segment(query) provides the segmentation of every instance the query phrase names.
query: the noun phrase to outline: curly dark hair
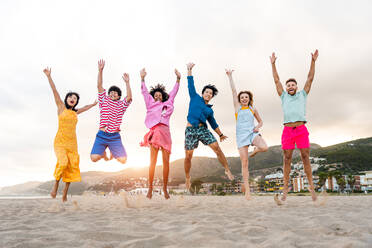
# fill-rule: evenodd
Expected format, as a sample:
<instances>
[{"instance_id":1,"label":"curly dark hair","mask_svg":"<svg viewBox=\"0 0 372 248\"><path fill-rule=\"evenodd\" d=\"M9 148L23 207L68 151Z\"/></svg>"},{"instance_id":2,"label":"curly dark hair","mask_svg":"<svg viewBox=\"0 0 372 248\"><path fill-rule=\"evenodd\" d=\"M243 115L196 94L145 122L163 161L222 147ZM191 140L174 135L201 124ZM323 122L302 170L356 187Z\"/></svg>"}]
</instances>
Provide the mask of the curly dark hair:
<instances>
[{"instance_id":1,"label":"curly dark hair","mask_svg":"<svg viewBox=\"0 0 372 248\"><path fill-rule=\"evenodd\" d=\"M119 100L121 98L122 94L122 92L120 88L116 86L111 86L108 91L108 93L109 95L111 91L114 91L118 93L119 97Z\"/></svg>"},{"instance_id":2,"label":"curly dark hair","mask_svg":"<svg viewBox=\"0 0 372 248\"><path fill-rule=\"evenodd\" d=\"M168 100L169 96L167 92L165 90L165 86L162 84L158 84L150 88L150 92L148 92L152 95L153 99L156 92L160 92L162 95L162 102L164 102Z\"/></svg>"},{"instance_id":3,"label":"curly dark hair","mask_svg":"<svg viewBox=\"0 0 372 248\"><path fill-rule=\"evenodd\" d=\"M206 89L211 89L213 92L212 97L216 96L218 93L218 91L216 87L214 86L216 85L209 84L205 86L204 85L202 92L202 96L204 92Z\"/></svg>"},{"instance_id":4,"label":"curly dark hair","mask_svg":"<svg viewBox=\"0 0 372 248\"><path fill-rule=\"evenodd\" d=\"M250 99L248 103L248 106L252 106L253 104L253 94L249 91L240 91L238 95L238 100L240 104L240 96L243 94L247 94L249 95L249 99Z\"/></svg>"},{"instance_id":5,"label":"curly dark hair","mask_svg":"<svg viewBox=\"0 0 372 248\"><path fill-rule=\"evenodd\" d=\"M67 93L65 97L64 102L66 109L70 109L74 111L76 111L78 110L74 108L78 105L80 97L78 93L74 92L70 92L68 93ZM77 101L75 105L71 107L71 106L68 105L67 100L68 96L69 97L73 95L75 95L77 97Z\"/></svg>"}]
</instances>

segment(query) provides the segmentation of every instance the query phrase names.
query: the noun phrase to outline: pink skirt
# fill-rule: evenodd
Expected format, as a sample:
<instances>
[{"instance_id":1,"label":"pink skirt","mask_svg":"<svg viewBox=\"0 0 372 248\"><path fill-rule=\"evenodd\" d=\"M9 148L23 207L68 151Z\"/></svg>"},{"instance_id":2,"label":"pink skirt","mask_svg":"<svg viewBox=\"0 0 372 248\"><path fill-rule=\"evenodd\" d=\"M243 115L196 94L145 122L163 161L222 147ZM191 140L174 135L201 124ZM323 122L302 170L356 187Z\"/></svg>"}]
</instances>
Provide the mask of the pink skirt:
<instances>
[{"instance_id":1,"label":"pink skirt","mask_svg":"<svg viewBox=\"0 0 372 248\"><path fill-rule=\"evenodd\" d=\"M166 151L170 153L171 153L171 146L172 144L170 131L168 126L160 123L151 128L149 132L145 134L143 142L140 143L141 146L145 146L149 147L151 145L156 148L159 149L161 148Z\"/></svg>"}]
</instances>

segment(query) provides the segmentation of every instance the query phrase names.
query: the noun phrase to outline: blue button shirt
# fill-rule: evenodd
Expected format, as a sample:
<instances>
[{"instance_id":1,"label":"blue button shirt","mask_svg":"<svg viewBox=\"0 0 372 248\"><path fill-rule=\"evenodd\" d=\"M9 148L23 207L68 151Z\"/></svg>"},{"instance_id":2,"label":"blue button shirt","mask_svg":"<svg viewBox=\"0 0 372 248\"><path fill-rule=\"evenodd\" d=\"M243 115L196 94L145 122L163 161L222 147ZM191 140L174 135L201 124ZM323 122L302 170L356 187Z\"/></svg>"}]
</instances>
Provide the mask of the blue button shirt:
<instances>
[{"instance_id":1,"label":"blue button shirt","mask_svg":"<svg viewBox=\"0 0 372 248\"><path fill-rule=\"evenodd\" d=\"M205 104L205 102L201 96L197 94L194 83L193 76L189 76L187 77L188 83L188 87L190 99L189 108L187 119L190 124L194 127L198 127L199 123L204 123L202 124L206 125L206 121L208 121L212 128L214 130L219 127L214 117L214 113L212 109L212 105L208 104Z\"/></svg>"}]
</instances>

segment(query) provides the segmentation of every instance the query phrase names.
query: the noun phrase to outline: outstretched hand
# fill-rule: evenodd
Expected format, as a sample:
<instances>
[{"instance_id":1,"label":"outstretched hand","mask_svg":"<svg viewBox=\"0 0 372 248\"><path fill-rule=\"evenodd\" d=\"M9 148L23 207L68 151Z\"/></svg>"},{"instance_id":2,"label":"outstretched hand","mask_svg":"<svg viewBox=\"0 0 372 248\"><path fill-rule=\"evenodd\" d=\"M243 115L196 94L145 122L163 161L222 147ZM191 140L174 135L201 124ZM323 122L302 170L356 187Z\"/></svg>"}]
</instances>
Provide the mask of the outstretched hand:
<instances>
[{"instance_id":1,"label":"outstretched hand","mask_svg":"<svg viewBox=\"0 0 372 248\"><path fill-rule=\"evenodd\" d=\"M312 59L314 62L317 60L319 53L317 49L316 49L314 53L311 53Z\"/></svg>"},{"instance_id":2,"label":"outstretched hand","mask_svg":"<svg viewBox=\"0 0 372 248\"><path fill-rule=\"evenodd\" d=\"M129 83L129 74L128 73L124 73L122 77L125 82L125 83Z\"/></svg>"},{"instance_id":3,"label":"outstretched hand","mask_svg":"<svg viewBox=\"0 0 372 248\"><path fill-rule=\"evenodd\" d=\"M191 71L195 65L195 64L190 62L190 63L187 64L187 70Z\"/></svg>"},{"instance_id":4,"label":"outstretched hand","mask_svg":"<svg viewBox=\"0 0 372 248\"><path fill-rule=\"evenodd\" d=\"M105 61L102 59L101 58L98 62L98 67L99 71L103 71L105 65Z\"/></svg>"},{"instance_id":5,"label":"outstretched hand","mask_svg":"<svg viewBox=\"0 0 372 248\"><path fill-rule=\"evenodd\" d=\"M228 137L224 135L223 134L220 138L220 142L221 142L227 139Z\"/></svg>"},{"instance_id":6,"label":"outstretched hand","mask_svg":"<svg viewBox=\"0 0 372 248\"><path fill-rule=\"evenodd\" d=\"M176 69L175 68L175 73L178 80L179 78L180 80L181 76L180 72Z\"/></svg>"},{"instance_id":7,"label":"outstretched hand","mask_svg":"<svg viewBox=\"0 0 372 248\"><path fill-rule=\"evenodd\" d=\"M270 60L272 64L275 64L277 57L276 57L274 52L273 52L271 57L270 55Z\"/></svg>"},{"instance_id":8,"label":"outstretched hand","mask_svg":"<svg viewBox=\"0 0 372 248\"><path fill-rule=\"evenodd\" d=\"M98 101L96 99L92 105L93 106L97 105Z\"/></svg>"},{"instance_id":9,"label":"outstretched hand","mask_svg":"<svg viewBox=\"0 0 372 248\"><path fill-rule=\"evenodd\" d=\"M51 74L51 68L47 67L43 70L43 71L48 78Z\"/></svg>"},{"instance_id":10,"label":"outstretched hand","mask_svg":"<svg viewBox=\"0 0 372 248\"><path fill-rule=\"evenodd\" d=\"M147 73L144 67L140 72L141 80L144 80L147 74Z\"/></svg>"},{"instance_id":11,"label":"outstretched hand","mask_svg":"<svg viewBox=\"0 0 372 248\"><path fill-rule=\"evenodd\" d=\"M228 77L231 77L233 72L235 71L232 69L225 69L225 71Z\"/></svg>"}]
</instances>

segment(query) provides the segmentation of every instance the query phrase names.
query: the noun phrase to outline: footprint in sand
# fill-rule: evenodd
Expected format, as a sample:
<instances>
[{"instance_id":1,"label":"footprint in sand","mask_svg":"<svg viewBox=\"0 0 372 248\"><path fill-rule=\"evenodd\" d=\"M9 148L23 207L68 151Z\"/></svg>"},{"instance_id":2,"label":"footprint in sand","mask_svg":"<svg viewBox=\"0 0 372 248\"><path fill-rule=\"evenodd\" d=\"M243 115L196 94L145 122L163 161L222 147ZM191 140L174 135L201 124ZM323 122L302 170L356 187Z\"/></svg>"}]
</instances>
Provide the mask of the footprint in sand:
<instances>
[{"instance_id":1,"label":"footprint in sand","mask_svg":"<svg viewBox=\"0 0 372 248\"><path fill-rule=\"evenodd\" d=\"M48 207L45 211L39 211L41 212L56 213L63 211L65 211L65 208L64 207L59 204L61 203L54 202L53 204Z\"/></svg>"}]
</instances>

